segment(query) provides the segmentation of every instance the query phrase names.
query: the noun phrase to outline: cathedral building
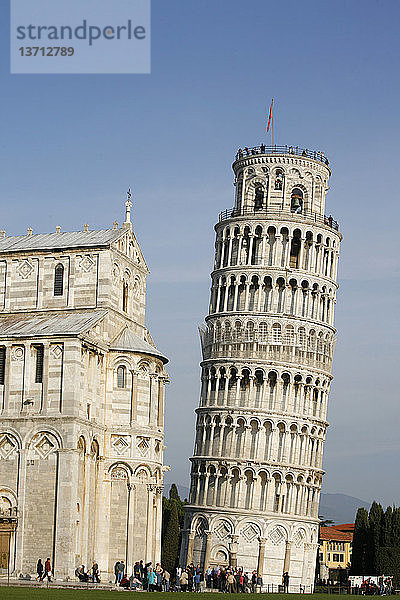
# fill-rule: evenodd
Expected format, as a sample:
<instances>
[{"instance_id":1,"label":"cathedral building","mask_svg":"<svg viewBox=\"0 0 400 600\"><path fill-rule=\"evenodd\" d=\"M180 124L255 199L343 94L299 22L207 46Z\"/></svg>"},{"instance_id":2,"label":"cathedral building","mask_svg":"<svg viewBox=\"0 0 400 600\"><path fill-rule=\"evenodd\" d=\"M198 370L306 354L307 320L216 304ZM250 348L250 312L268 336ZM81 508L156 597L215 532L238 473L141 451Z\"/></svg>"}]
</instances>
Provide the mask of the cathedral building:
<instances>
[{"instance_id":1,"label":"cathedral building","mask_svg":"<svg viewBox=\"0 0 400 600\"><path fill-rule=\"evenodd\" d=\"M74 577L75 568L82 563L89 568L94 560L98 563L104 580L112 576L115 562L123 559L130 569L136 560L153 561L160 560L164 437L164 392L167 376L164 366L168 360L156 347L145 324L146 277L148 269L134 234L130 218L131 204L129 193L124 224L120 229L115 221L112 229L93 231L85 224L83 231L63 232L58 226L55 233L33 235L30 228L27 235L8 237L2 230L0 243L0 567L14 573L35 573L38 558L50 557L56 578Z\"/></svg>"},{"instance_id":2,"label":"cathedral building","mask_svg":"<svg viewBox=\"0 0 400 600\"><path fill-rule=\"evenodd\" d=\"M236 191L234 208L222 212L215 227L216 247L209 312L201 336L203 354L200 403L197 413L195 447L192 459L190 501L186 508L181 563L201 563L204 567L234 565L250 572L257 569L265 584L281 584L284 571L289 573L291 591L312 591L318 541L318 506L323 472L322 457L327 425L327 406L335 341L334 310L336 300L339 247L342 237L333 218L325 216L325 203L331 171L325 155L296 147L261 147L240 149L233 164Z\"/></svg>"}]
</instances>

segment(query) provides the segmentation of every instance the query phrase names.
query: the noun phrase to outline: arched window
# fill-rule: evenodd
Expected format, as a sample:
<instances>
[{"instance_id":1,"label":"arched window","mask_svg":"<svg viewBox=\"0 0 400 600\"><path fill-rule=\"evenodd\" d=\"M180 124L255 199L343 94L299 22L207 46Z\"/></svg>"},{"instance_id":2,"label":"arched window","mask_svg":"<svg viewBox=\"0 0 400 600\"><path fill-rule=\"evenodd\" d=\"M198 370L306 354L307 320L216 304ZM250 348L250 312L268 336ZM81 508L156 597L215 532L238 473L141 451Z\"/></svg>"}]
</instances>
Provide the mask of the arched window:
<instances>
[{"instance_id":1,"label":"arched window","mask_svg":"<svg viewBox=\"0 0 400 600\"><path fill-rule=\"evenodd\" d=\"M255 188L255 192L254 205L255 210L259 210L262 209L264 201L264 190L262 185L261 184L257 184Z\"/></svg>"},{"instance_id":2,"label":"arched window","mask_svg":"<svg viewBox=\"0 0 400 600\"><path fill-rule=\"evenodd\" d=\"M275 322L272 326L272 343L275 344L280 344L282 340L281 325Z\"/></svg>"},{"instance_id":3,"label":"arched window","mask_svg":"<svg viewBox=\"0 0 400 600\"><path fill-rule=\"evenodd\" d=\"M125 388L126 386L126 370L125 366L119 366L117 369L117 387L120 388Z\"/></svg>"},{"instance_id":4,"label":"arched window","mask_svg":"<svg viewBox=\"0 0 400 600\"><path fill-rule=\"evenodd\" d=\"M298 188L294 188L292 192L291 199L291 211L292 213L301 214L303 211L303 192Z\"/></svg>"},{"instance_id":5,"label":"arched window","mask_svg":"<svg viewBox=\"0 0 400 600\"><path fill-rule=\"evenodd\" d=\"M275 181L274 186L275 190L282 190L283 186L283 173L282 169L277 169L275 172Z\"/></svg>"},{"instance_id":6,"label":"arched window","mask_svg":"<svg viewBox=\"0 0 400 600\"><path fill-rule=\"evenodd\" d=\"M123 282L122 299L122 308L124 312L127 312L128 306L128 284L127 282Z\"/></svg>"},{"instance_id":7,"label":"arched window","mask_svg":"<svg viewBox=\"0 0 400 600\"><path fill-rule=\"evenodd\" d=\"M58 264L55 268L54 275L54 296L62 296L63 294L63 284L64 272L64 268L62 264Z\"/></svg>"}]
</instances>

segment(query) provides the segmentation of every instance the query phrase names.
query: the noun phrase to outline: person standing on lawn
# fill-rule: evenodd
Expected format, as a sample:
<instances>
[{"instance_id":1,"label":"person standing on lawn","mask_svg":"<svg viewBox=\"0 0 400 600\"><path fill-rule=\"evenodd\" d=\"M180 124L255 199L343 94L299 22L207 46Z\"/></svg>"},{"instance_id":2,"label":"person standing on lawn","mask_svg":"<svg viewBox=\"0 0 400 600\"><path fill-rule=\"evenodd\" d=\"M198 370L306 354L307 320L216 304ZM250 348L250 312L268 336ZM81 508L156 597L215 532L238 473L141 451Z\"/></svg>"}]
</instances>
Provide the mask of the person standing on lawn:
<instances>
[{"instance_id":1,"label":"person standing on lawn","mask_svg":"<svg viewBox=\"0 0 400 600\"><path fill-rule=\"evenodd\" d=\"M50 558L48 557L45 562L44 573L44 575L43 580L46 576L47 578L50 583L52 574L51 569L51 565Z\"/></svg>"},{"instance_id":2,"label":"person standing on lawn","mask_svg":"<svg viewBox=\"0 0 400 600\"><path fill-rule=\"evenodd\" d=\"M37 580L42 581L43 579L43 573L44 569L43 564L41 559L39 557L37 564L37 576L38 574Z\"/></svg>"},{"instance_id":3,"label":"person standing on lawn","mask_svg":"<svg viewBox=\"0 0 400 600\"><path fill-rule=\"evenodd\" d=\"M99 572L99 567L97 562L94 562L92 568L93 582L96 583L100 583Z\"/></svg>"},{"instance_id":4,"label":"person standing on lawn","mask_svg":"<svg viewBox=\"0 0 400 600\"><path fill-rule=\"evenodd\" d=\"M117 561L114 566L115 582L115 584L118 584L118 576L120 561Z\"/></svg>"},{"instance_id":5,"label":"person standing on lawn","mask_svg":"<svg viewBox=\"0 0 400 600\"><path fill-rule=\"evenodd\" d=\"M120 583L121 583L125 573L125 565L123 560L122 560L119 562L117 578L119 584Z\"/></svg>"}]
</instances>

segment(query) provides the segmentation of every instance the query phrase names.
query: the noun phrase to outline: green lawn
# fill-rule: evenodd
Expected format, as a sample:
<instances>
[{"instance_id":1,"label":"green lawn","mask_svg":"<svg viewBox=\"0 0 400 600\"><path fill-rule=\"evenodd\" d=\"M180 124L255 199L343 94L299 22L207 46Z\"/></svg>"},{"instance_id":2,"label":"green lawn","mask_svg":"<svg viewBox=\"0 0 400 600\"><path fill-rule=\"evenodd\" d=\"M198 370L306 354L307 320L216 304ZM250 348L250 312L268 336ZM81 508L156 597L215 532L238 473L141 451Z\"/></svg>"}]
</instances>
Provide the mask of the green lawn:
<instances>
[{"instance_id":1,"label":"green lawn","mask_svg":"<svg viewBox=\"0 0 400 600\"><path fill-rule=\"evenodd\" d=\"M122 599L121 594L125 595L129 593L129 597L136 600L163 600L176 598L177 600L182 595L179 593L159 593L116 591L80 590L46 589L42 589L22 587L10 587L0 586L0 600L11 600L111 600ZM265 600L267 597L271 600L288 600L288 595L284 594L263 594L262 596ZM260 598L260 594L231 594L231 596L239 597L243 599L248 599L252 598L255 600ZM311 595L297 594L290 594L290 600L304 600L311 597ZM190 600L199 599L199 594L186 592L184 596L185 600ZM213 593L201 593L200 598L207 596L207 600L215 599L220 596ZM327 600L328 594L313 594L311 599L320 600ZM335 594L334 598L344 598L348 595L341 595Z\"/></svg>"}]
</instances>

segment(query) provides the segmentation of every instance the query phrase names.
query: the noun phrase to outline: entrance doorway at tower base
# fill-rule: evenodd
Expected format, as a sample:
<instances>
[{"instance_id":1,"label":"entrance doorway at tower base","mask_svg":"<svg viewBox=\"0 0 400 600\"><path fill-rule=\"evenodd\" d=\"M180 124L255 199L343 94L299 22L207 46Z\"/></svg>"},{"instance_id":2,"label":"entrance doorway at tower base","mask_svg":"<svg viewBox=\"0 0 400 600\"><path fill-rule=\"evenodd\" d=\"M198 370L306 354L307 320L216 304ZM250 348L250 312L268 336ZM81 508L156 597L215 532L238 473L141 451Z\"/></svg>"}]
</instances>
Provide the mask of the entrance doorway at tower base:
<instances>
[{"instance_id":1,"label":"entrance doorway at tower base","mask_svg":"<svg viewBox=\"0 0 400 600\"><path fill-rule=\"evenodd\" d=\"M11 567L10 562L10 551L12 548L13 535L15 530L15 525L12 523L2 523L0 520L0 574L4 575L8 573Z\"/></svg>"}]
</instances>

